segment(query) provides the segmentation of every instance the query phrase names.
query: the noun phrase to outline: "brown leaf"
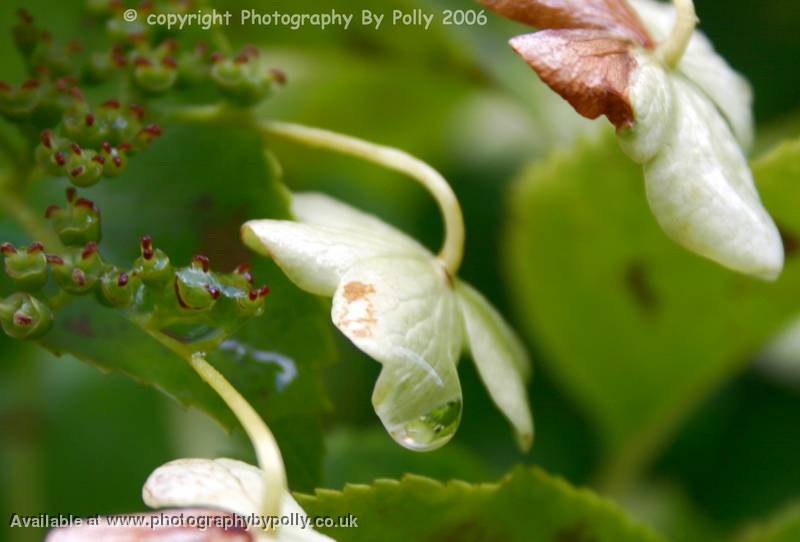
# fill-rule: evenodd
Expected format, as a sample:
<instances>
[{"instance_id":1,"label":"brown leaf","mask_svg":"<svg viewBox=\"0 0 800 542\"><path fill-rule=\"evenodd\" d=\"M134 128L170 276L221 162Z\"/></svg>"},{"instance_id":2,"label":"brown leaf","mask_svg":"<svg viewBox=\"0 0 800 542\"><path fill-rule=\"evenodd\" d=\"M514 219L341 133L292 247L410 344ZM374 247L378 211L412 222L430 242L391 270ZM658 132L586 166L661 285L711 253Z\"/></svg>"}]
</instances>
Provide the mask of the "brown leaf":
<instances>
[{"instance_id":1,"label":"brown leaf","mask_svg":"<svg viewBox=\"0 0 800 542\"><path fill-rule=\"evenodd\" d=\"M652 40L636 14L625 0L479 0L481 4L501 15L516 21L533 26L539 29L583 29L604 30L619 37L626 38L645 47L653 48Z\"/></svg>"},{"instance_id":2,"label":"brown leaf","mask_svg":"<svg viewBox=\"0 0 800 542\"><path fill-rule=\"evenodd\" d=\"M510 41L511 46L536 71L543 81L564 98L582 115L593 120L603 114L618 128L634 123L634 114L628 97L629 79L637 64L627 40L611 37L604 31L590 30L546 30L516 37Z\"/></svg>"}]
</instances>

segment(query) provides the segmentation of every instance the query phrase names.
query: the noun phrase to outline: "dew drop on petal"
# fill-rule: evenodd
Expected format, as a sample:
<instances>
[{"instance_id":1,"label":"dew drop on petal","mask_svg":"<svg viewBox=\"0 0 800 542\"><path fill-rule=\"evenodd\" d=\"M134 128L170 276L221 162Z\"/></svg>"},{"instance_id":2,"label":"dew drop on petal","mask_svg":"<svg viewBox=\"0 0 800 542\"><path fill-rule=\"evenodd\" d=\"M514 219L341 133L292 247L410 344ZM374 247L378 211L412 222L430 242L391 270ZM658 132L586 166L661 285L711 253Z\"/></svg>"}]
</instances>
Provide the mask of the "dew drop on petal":
<instances>
[{"instance_id":1,"label":"dew drop on petal","mask_svg":"<svg viewBox=\"0 0 800 542\"><path fill-rule=\"evenodd\" d=\"M422 416L391 426L387 426L389 433L397 443L406 448L416 451L432 451L446 444L454 435L460 423L462 412L462 402L460 398L445 403Z\"/></svg>"}]
</instances>

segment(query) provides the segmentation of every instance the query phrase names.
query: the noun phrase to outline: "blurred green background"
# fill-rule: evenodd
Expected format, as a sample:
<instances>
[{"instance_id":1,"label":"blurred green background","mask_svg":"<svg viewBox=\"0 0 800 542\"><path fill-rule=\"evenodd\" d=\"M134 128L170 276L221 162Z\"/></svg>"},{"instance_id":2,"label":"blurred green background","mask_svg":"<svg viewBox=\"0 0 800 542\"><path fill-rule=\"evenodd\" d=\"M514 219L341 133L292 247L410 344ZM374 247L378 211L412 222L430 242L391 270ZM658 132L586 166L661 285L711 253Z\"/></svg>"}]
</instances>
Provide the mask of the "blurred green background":
<instances>
[{"instance_id":1,"label":"blurred green background","mask_svg":"<svg viewBox=\"0 0 800 542\"><path fill-rule=\"evenodd\" d=\"M505 44L507 38L527 30L491 14L485 27L387 28L377 31L356 27L349 30L234 28L227 33L234 44L255 43L267 50L271 63L287 72L290 83L264 106L266 115L336 130L407 150L433 165L451 182L462 203L469 235L461 276L482 290L521 331L519 303L505 278L501 249L508 185L524 167L604 125L582 121L547 90ZM1 337L0 345L0 509L4 519L12 512L86 515L140 510L142 482L155 467L179 456L250 456L242 435L227 435L198 412L182 410L159 392L115 374L106 375L67 356L56 358L33 346ZM800 387L751 363L706 397L657 456L641 485L617 497L641 518L691 539L715 539L800 497ZM371 407L370 395L379 367L336 334L337 362L324 369L329 406L324 423L326 450L321 486L334 487L412 472L442 479L495 480L516 462L536 464L579 485L595 484L602 444L586 413L553 379L542 347L530 333L525 335L536 367L530 393L538 433L529 455L517 453L509 427L489 399L470 362L460 364L465 401L464 419L454 440L442 450L422 455L401 450L385 433ZM800 80L798 76L800 8L795 0L695 0L703 29L728 61L751 80L755 90L761 150L800 128ZM294 190L322 190L376 213L435 248L442 234L436 206L421 189L401 177L349 159L288 145L277 143L273 150L283 165L286 183ZM230 10L249 7L294 12L410 9L477 8L471 2L452 0L343 1L233 0L216 3ZM78 0L27 0L23 5L59 39L92 37ZM0 80L19 82L23 72L7 30L22 2L3 0L0 10ZM39 539L39 532L6 529L2 518L0 537L16 541Z\"/></svg>"}]
</instances>

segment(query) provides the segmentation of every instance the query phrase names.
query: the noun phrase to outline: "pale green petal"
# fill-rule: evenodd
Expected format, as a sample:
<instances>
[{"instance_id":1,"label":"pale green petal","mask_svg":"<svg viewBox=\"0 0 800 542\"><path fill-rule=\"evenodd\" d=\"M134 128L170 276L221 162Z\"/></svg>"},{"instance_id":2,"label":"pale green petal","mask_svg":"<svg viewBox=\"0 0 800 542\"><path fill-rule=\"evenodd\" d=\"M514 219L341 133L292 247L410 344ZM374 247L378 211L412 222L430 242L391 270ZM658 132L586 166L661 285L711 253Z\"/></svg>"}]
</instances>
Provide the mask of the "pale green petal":
<instances>
[{"instance_id":1,"label":"pale green petal","mask_svg":"<svg viewBox=\"0 0 800 542\"><path fill-rule=\"evenodd\" d=\"M521 447L526 450L530 447L533 437L533 424L526 387L531 371L531 364L524 347L517 336L500 315L482 295L469 285L461 281L456 281L456 291L464 321L466 337L466 342L480 375L492 398L498 407L510 421L515 430Z\"/></svg>"},{"instance_id":2,"label":"pale green petal","mask_svg":"<svg viewBox=\"0 0 800 542\"><path fill-rule=\"evenodd\" d=\"M210 507L228 511L244 516L257 515L263 513L260 504L265 493L264 481L261 471L257 467L235 460L223 458L213 460L209 459L193 459L189 458L172 461L156 469L148 478L143 489L143 501L151 508L186 507ZM279 529L277 538L270 538L279 542L301 540L312 542L330 541L331 539L311 529L304 529L294 525ZM284 491L280 515L294 514L305 519L305 513L289 493Z\"/></svg>"},{"instance_id":3,"label":"pale green petal","mask_svg":"<svg viewBox=\"0 0 800 542\"><path fill-rule=\"evenodd\" d=\"M281 220L253 220L242 225L242 237L245 244L254 251L271 257L290 279L301 288L317 295L332 296L344 273L360 261L380 256L409 254L409 247L383 235L380 231L357 231L340 228L313 225Z\"/></svg>"},{"instance_id":4,"label":"pale green petal","mask_svg":"<svg viewBox=\"0 0 800 542\"><path fill-rule=\"evenodd\" d=\"M362 262L345 274L333 298L332 317L334 324L360 349L384 366L372 396L376 412L389 432L401 445L418 450L433 449L446 443L454 433L460 419L462 397L456 366L462 347L462 324L449 277L439 263L432 259L399 258L381 258Z\"/></svg>"},{"instance_id":5,"label":"pale green petal","mask_svg":"<svg viewBox=\"0 0 800 542\"><path fill-rule=\"evenodd\" d=\"M412 238L375 216L364 212L337 200L325 194L308 192L309 193L293 193L291 205L292 213L299 222L311 225L342 229L357 233L368 233L398 247L407 247L409 251L431 256L429 251Z\"/></svg>"},{"instance_id":6,"label":"pale green petal","mask_svg":"<svg viewBox=\"0 0 800 542\"><path fill-rule=\"evenodd\" d=\"M778 230L761 203L747 162L731 131L709 99L681 76L671 75L670 82L673 93L674 127L662 151L644 165L647 194L650 205L660 225L670 237L690 249L729 268L771 281L780 274L783 264L783 246Z\"/></svg>"},{"instance_id":7,"label":"pale green petal","mask_svg":"<svg viewBox=\"0 0 800 542\"><path fill-rule=\"evenodd\" d=\"M748 82L728 65L722 57L717 54L707 36L696 30L677 69L690 80L708 96L725 117L742 148L748 149L753 141L752 90ZM635 10L656 43L662 42L669 34L674 23L675 11L673 5L651 0L627 0Z\"/></svg>"}]
</instances>

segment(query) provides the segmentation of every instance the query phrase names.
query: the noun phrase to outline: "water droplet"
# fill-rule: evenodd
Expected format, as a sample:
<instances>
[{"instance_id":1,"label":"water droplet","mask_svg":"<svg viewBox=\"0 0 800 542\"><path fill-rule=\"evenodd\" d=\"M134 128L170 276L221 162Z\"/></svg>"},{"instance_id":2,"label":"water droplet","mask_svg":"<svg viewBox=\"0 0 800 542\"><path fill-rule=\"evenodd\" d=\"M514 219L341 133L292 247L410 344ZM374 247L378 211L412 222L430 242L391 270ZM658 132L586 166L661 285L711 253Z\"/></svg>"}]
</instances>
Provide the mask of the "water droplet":
<instances>
[{"instance_id":1,"label":"water droplet","mask_svg":"<svg viewBox=\"0 0 800 542\"><path fill-rule=\"evenodd\" d=\"M462 402L459 398L445 403L422 416L387 428L394 440L405 448L416 451L432 451L447 443L455 433L460 423L462 412Z\"/></svg>"}]
</instances>

